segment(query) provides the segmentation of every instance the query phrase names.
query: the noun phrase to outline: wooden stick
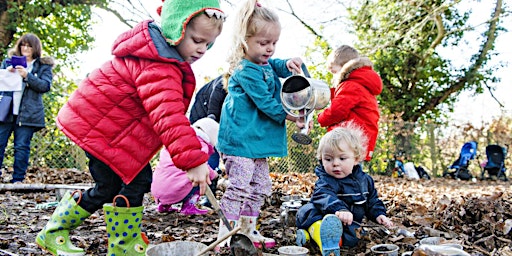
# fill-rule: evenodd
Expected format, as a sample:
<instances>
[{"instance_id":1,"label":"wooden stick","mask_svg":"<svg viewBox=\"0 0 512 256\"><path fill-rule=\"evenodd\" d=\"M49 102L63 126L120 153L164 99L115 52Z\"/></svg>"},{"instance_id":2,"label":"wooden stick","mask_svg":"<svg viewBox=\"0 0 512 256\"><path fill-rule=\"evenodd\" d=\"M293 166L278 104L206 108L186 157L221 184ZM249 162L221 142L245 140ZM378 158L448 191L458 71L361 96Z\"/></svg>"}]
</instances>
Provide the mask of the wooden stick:
<instances>
[{"instance_id":1,"label":"wooden stick","mask_svg":"<svg viewBox=\"0 0 512 256\"><path fill-rule=\"evenodd\" d=\"M2 253L5 253L6 255L13 256L18 256L18 254L14 254L4 250L0 249L1 254Z\"/></svg>"},{"instance_id":2,"label":"wooden stick","mask_svg":"<svg viewBox=\"0 0 512 256\"><path fill-rule=\"evenodd\" d=\"M197 256L198 256L202 255L211 250L215 248L217 245L231 236L237 233L241 228L239 225L238 227L236 227L232 230L223 236L198 253Z\"/></svg>"}]
</instances>

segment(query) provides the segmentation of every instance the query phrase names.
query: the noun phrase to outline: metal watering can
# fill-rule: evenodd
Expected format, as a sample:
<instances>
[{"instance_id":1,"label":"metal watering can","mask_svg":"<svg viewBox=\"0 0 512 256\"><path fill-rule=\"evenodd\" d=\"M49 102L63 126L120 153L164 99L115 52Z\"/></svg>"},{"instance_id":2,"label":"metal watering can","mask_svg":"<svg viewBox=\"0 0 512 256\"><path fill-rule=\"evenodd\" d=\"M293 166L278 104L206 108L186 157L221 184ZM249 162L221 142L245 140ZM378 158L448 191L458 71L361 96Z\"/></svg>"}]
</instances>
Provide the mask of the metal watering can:
<instances>
[{"instance_id":1,"label":"metal watering can","mask_svg":"<svg viewBox=\"0 0 512 256\"><path fill-rule=\"evenodd\" d=\"M301 67L304 75L293 75L287 78L284 82L280 94L283 107L286 112L294 117L305 118L305 126L300 133L294 133L291 138L298 143L306 145L311 143L312 139L307 135L309 127L309 123L313 117L313 111L323 109L330 101L331 92L328 84L320 80L312 79L305 65L303 63Z\"/></svg>"}]
</instances>

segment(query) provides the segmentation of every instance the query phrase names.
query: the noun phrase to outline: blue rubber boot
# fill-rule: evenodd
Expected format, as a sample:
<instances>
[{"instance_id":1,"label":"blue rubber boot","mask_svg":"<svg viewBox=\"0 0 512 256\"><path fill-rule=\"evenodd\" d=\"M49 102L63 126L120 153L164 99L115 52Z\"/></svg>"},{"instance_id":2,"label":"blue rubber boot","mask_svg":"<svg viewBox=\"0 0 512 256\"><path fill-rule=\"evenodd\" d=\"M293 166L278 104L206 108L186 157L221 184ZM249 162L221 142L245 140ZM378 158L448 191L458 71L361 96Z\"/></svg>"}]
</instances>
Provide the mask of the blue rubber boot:
<instances>
[{"instance_id":1,"label":"blue rubber boot","mask_svg":"<svg viewBox=\"0 0 512 256\"><path fill-rule=\"evenodd\" d=\"M343 233L343 229L341 221L338 217L332 214L327 214L329 215L325 215L323 219L314 223L308 228L309 234L319 247L322 253L322 256L327 256L331 255L340 256L340 248L339 243Z\"/></svg>"}]
</instances>

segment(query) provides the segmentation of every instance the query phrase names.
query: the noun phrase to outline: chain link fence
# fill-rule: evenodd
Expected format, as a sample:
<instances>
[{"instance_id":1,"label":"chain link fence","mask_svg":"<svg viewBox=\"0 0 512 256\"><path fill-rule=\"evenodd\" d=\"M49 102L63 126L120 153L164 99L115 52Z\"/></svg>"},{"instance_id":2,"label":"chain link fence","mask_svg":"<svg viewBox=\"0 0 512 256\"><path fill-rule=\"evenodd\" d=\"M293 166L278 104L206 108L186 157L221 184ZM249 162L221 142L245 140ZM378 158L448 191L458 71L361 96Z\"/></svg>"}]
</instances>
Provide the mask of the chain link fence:
<instances>
[{"instance_id":1,"label":"chain link fence","mask_svg":"<svg viewBox=\"0 0 512 256\"><path fill-rule=\"evenodd\" d=\"M381 121L378 141L372 160L364 166L366 170L373 174L389 174L394 165L393 154L399 150L406 150L407 154L407 161L411 161L426 168L431 176L440 176L459 156L461 147L466 141L475 140L479 143L477 159L471 162L469 168L477 178L481 170L479 163L486 159L484 147L488 144L499 144L503 146L508 145L512 142L510 136L510 124L506 125L504 129L491 131L484 128L476 128L469 125L444 127L433 124L424 125L420 127L412 123L405 125L392 122ZM46 128L35 134L32 143L29 168L52 168L61 169L72 168L87 171L87 159L83 151L72 142L52 123ZM291 139L291 135L297 131L293 124L288 124L288 156L283 158L269 158L269 164L272 172L313 172L314 168L318 163L316 156L316 150L320 138L325 133L325 129L320 127L316 123L309 135L314 139L310 145L301 145ZM12 137L6 150L3 166L8 168L12 167L13 159ZM403 138L401 145L397 145L397 137ZM504 166L511 166L508 156ZM157 159L156 155L151 164L155 166ZM399 131L395 131L397 126L403 127Z\"/></svg>"}]
</instances>

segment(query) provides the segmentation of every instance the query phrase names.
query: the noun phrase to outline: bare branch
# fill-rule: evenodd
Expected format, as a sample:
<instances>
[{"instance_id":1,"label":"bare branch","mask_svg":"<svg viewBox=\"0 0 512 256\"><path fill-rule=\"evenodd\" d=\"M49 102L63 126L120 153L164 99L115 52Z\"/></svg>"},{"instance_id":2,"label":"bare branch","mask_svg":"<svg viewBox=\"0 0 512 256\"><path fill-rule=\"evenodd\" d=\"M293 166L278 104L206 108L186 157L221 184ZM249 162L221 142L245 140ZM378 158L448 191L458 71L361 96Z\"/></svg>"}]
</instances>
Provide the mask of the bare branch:
<instances>
[{"instance_id":1,"label":"bare branch","mask_svg":"<svg viewBox=\"0 0 512 256\"><path fill-rule=\"evenodd\" d=\"M461 90L465 84L473 81L478 73L478 71L488 59L489 52L493 47L495 42L498 25L499 20L502 13L502 8L503 4L502 0L496 0L495 8L489 23L489 27L486 33L486 41L482 45L480 51L476 57L474 62L467 70L464 75L454 82L454 84L443 91L441 91L437 97L433 97L429 102L420 108L420 109L411 120L413 121L417 120L420 116L424 114L428 111L435 109L438 105L448 99L450 95Z\"/></svg>"}]
</instances>

